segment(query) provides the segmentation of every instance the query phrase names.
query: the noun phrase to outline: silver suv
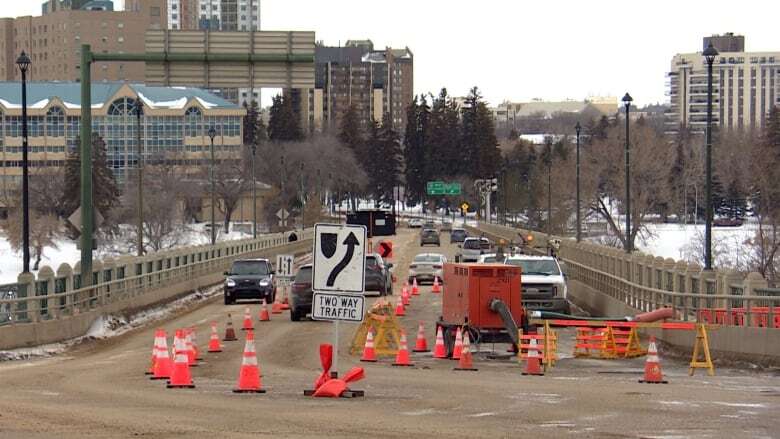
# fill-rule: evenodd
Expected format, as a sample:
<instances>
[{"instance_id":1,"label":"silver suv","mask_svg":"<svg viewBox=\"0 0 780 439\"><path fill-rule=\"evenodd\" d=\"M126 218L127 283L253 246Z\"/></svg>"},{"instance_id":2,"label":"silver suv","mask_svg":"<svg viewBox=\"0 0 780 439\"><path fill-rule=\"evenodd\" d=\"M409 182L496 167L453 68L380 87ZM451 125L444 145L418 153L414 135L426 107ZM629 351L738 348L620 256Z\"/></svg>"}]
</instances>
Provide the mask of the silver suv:
<instances>
[{"instance_id":1,"label":"silver suv","mask_svg":"<svg viewBox=\"0 0 780 439\"><path fill-rule=\"evenodd\" d=\"M463 242L463 244L459 244L460 251L458 255L456 255L456 262L478 262L480 255L490 252L491 244L487 238L483 237L467 237Z\"/></svg>"}]
</instances>

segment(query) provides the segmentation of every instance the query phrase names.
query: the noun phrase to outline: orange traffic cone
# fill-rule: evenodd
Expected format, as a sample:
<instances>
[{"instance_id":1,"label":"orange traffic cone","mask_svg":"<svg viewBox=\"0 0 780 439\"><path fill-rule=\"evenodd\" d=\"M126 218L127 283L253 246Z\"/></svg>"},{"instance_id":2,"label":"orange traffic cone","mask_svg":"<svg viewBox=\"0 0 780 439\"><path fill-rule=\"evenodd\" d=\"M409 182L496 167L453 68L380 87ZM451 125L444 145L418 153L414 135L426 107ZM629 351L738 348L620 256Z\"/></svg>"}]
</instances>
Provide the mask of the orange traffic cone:
<instances>
[{"instance_id":1,"label":"orange traffic cone","mask_svg":"<svg viewBox=\"0 0 780 439\"><path fill-rule=\"evenodd\" d=\"M268 321L270 321L270 315L268 309L267 303L264 299L262 305L262 307L259 316L259 321L263 322Z\"/></svg>"},{"instance_id":2,"label":"orange traffic cone","mask_svg":"<svg viewBox=\"0 0 780 439\"><path fill-rule=\"evenodd\" d=\"M402 297L407 294L409 294L409 289L405 283L402 287L401 291L401 295Z\"/></svg>"},{"instance_id":3,"label":"orange traffic cone","mask_svg":"<svg viewBox=\"0 0 780 439\"><path fill-rule=\"evenodd\" d=\"M228 314L227 318L228 318L225 331L225 335L223 339L223 341L233 341L237 340L233 326L232 322L232 318L230 314Z\"/></svg>"},{"instance_id":4,"label":"orange traffic cone","mask_svg":"<svg viewBox=\"0 0 780 439\"><path fill-rule=\"evenodd\" d=\"M252 330L254 329L253 325L250 311L249 306L245 308L244 320L243 325L241 329L244 330Z\"/></svg>"},{"instance_id":5,"label":"orange traffic cone","mask_svg":"<svg viewBox=\"0 0 780 439\"><path fill-rule=\"evenodd\" d=\"M436 341L433 357L439 359L446 359L447 357L446 348L444 344L443 335L443 331L441 326L438 326L437 330Z\"/></svg>"},{"instance_id":6,"label":"orange traffic cone","mask_svg":"<svg viewBox=\"0 0 780 439\"><path fill-rule=\"evenodd\" d=\"M526 367L522 374L523 375L530 375L543 376L544 374L541 368L541 360L539 351L537 349L537 343L536 339L532 338L529 342L530 346L527 350L526 359Z\"/></svg>"},{"instance_id":7,"label":"orange traffic cone","mask_svg":"<svg viewBox=\"0 0 780 439\"><path fill-rule=\"evenodd\" d=\"M278 300L276 297L272 305L271 313L274 314L281 314L282 312L282 308L281 304Z\"/></svg>"},{"instance_id":8,"label":"orange traffic cone","mask_svg":"<svg viewBox=\"0 0 780 439\"><path fill-rule=\"evenodd\" d=\"M405 312L403 304L402 298L399 296L397 300L397 305L395 311L395 316L399 317L401 316L405 316Z\"/></svg>"},{"instance_id":9,"label":"orange traffic cone","mask_svg":"<svg viewBox=\"0 0 780 439\"><path fill-rule=\"evenodd\" d=\"M196 358L196 354L192 340L192 334L191 329L183 329L185 335L184 342L187 356L188 360L188 367L197 367Z\"/></svg>"},{"instance_id":10,"label":"orange traffic cone","mask_svg":"<svg viewBox=\"0 0 780 439\"><path fill-rule=\"evenodd\" d=\"M254 335L253 331L247 331L246 336L245 348L242 359L242 363L238 380L238 384L237 388L233 389L233 393L265 393L260 380L260 372L254 344Z\"/></svg>"},{"instance_id":11,"label":"orange traffic cone","mask_svg":"<svg viewBox=\"0 0 780 439\"><path fill-rule=\"evenodd\" d=\"M458 327L455 340L454 347L451 359L455 360L459 360L462 354L463 344L463 340L462 331L461 327Z\"/></svg>"},{"instance_id":12,"label":"orange traffic cone","mask_svg":"<svg viewBox=\"0 0 780 439\"><path fill-rule=\"evenodd\" d=\"M177 330L176 338L174 344L175 358L172 371L170 375L170 379L167 384L167 388L194 388L195 386L192 379L188 363L188 351L183 330Z\"/></svg>"},{"instance_id":13,"label":"orange traffic cone","mask_svg":"<svg viewBox=\"0 0 780 439\"><path fill-rule=\"evenodd\" d=\"M416 277L413 280L413 282L411 292L412 295L419 295L419 289Z\"/></svg>"},{"instance_id":14,"label":"orange traffic cone","mask_svg":"<svg viewBox=\"0 0 780 439\"><path fill-rule=\"evenodd\" d=\"M217 330L217 323L212 321L211 326L211 334L207 352L212 353L222 352L222 347L219 341Z\"/></svg>"},{"instance_id":15,"label":"orange traffic cone","mask_svg":"<svg viewBox=\"0 0 780 439\"><path fill-rule=\"evenodd\" d=\"M410 362L410 358L407 344L407 340L405 331L401 330L400 333L400 347L397 353L395 361L392 365L395 366L413 366L414 364Z\"/></svg>"},{"instance_id":16,"label":"orange traffic cone","mask_svg":"<svg viewBox=\"0 0 780 439\"><path fill-rule=\"evenodd\" d=\"M433 285L431 291L433 293L440 293L441 291L441 286L439 283L438 276L434 276L434 280Z\"/></svg>"},{"instance_id":17,"label":"orange traffic cone","mask_svg":"<svg viewBox=\"0 0 780 439\"><path fill-rule=\"evenodd\" d=\"M470 350L469 331L465 330L462 337L463 341L462 353L459 360L458 366L454 368L454 370L463 371L475 371L479 370L473 367L473 363L472 354Z\"/></svg>"},{"instance_id":18,"label":"orange traffic cone","mask_svg":"<svg viewBox=\"0 0 780 439\"><path fill-rule=\"evenodd\" d=\"M161 333L165 333L163 329L157 329L155 332L152 352L151 359L150 368L144 375L154 375L154 367L156 359L158 346L160 341Z\"/></svg>"},{"instance_id":19,"label":"orange traffic cone","mask_svg":"<svg viewBox=\"0 0 780 439\"><path fill-rule=\"evenodd\" d=\"M401 295L402 303L405 307L410 305L410 299L411 295L408 293Z\"/></svg>"},{"instance_id":20,"label":"orange traffic cone","mask_svg":"<svg viewBox=\"0 0 780 439\"><path fill-rule=\"evenodd\" d=\"M420 320L419 324L418 331L415 348L414 347L413 352L430 352L427 346L427 342L425 337L424 322Z\"/></svg>"},{"instance_id":21,"label":"orange traffic cone","mask_svg":"<svg viewBox=\"0 0 780 439\"><path fill-rule=\"evenodd\" d=\"M171 378L170 377L173 367L167 346L167 338L164 330L161 330L160 336L157 342L156 355L153 374L150 379L154 380ZM174 343L176 342L176 338L174 338Z\"/></svg>"},{"instance_id":22,"label":"orange traffic cone","mask_svg":"<svg viewBox=\"0 0 780 439\"><path fill-rule=\"evenodd\" d=\"M376 362L377 360L375 353L374 345L373 330L369 330L367 333L366 340L362 357L361 357L360 361L365 362Z\"/></svg>"},{"instance_id":23,"label":"orange traffic cone","mask_svg":"<svg viewBox=\"0 0 780 439\"><path fill-rule=\"evenodd\" d=\"M283 284L282 288L283 294L283 298L281 302L281 309L284 310L290 310L288 286Z\"/></svg>"},{"instance_id":24,"label":"orange traffic cone","mask_svg":"<svg viewBox=\"0 0 780 439\"><path fill-rule=\"evenodd\" d=\"M644 378L638 381L641 383L661 383L665 384L669 382L665 380L664 381L656 346L655 337L651 335L649 344L645 367Z\"/></svg>"}]
</instances>

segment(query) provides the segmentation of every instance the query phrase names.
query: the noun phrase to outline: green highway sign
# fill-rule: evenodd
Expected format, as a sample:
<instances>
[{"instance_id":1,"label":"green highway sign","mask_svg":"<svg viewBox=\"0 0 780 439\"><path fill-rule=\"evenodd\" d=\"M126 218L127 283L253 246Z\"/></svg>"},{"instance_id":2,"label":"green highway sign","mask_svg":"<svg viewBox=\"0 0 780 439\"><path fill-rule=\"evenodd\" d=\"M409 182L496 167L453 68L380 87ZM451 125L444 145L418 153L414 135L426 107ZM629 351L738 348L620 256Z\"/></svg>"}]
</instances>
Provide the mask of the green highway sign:
<instances>
[{"instance_id":1,"label":"green highway sign","mask_svg":"<svg viewBox=\"0 0 780 439\"><path fill-rule=\"evenodd\" d=\"M428 181L426 187L428 195L461 195L461 184L456 182L457 183L447 183L440 181Z\"/></svg>"}]
</instances>

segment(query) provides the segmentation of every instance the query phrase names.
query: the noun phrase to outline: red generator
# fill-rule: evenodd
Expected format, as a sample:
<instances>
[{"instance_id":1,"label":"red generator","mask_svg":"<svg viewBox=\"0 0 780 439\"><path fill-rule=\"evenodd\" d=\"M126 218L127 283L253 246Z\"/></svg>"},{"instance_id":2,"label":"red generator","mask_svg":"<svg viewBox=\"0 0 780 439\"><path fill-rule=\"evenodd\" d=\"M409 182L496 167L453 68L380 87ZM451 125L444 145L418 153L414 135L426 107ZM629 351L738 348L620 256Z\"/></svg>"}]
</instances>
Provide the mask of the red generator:
<instances>
[{"instance_id":1,"label":"red generator","mask_svg":"<svg viewBox=\"0 0 780 439\"><path fill-rule=\"evenodd\" d=\"M464 326L468 328L471 343L516 343L518 324L527 330L527 317L522 306L521 275L520 267L496 264L449 263L444 265L444 291L442 301L442 315L436 325L442 327L448 356L452 353L457 327Z\"/></svg>"}]
</instances>

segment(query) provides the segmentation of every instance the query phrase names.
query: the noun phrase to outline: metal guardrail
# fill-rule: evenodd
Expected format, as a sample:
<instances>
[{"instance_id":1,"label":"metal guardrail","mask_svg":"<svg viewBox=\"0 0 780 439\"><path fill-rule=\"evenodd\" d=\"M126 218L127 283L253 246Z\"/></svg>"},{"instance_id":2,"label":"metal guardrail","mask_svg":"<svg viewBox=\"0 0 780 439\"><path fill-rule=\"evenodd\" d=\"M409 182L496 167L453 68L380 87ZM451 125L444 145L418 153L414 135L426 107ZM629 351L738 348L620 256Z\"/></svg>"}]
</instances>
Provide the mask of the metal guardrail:
<instances>
[{"instance_id":1,"label":"metal guardrail","mask_svg":"<svg viewBox=\"0 0 780 439\"><path fill-rule=\"evenodd\" d=\"M569 277L641 311L650 311L662 307L672 307L679 320L735 326L762 327L776 329L780 328L780 289L766 287L766 282L757 272L744 276L729 270L706 272L697 265L635 253L628 255L619 250L590 243L577 243L570 239L552 236L561 240L559 258L566 264ZM491 224L481 224L477 227L481 232L511 241L520 233L533 235L537 245L544 243L551 237L541 233Z\"/></svg>"},{"instance_id":2,"label":"metal guardrail","mask_svg":"<svg viewBox=\"0 0 780 439\"><path fill-rule=\"evenodd\" d=\"M207 275L214 275L227 269L234 259L295 243L288 242L287 234L275 234L255 239L228 241L212 246L208 245L178 249L136 257L127 256L114 261L95 264L93 275L93 286L81 287L81 275L66 264L58 268L56 276L49 267L42 268L32 283L19 283L0 285L0 334L3 326L65 318L96 309ZM312 239L312 229L298 233L298 242Z\"/></svg>"}]
</instances>

